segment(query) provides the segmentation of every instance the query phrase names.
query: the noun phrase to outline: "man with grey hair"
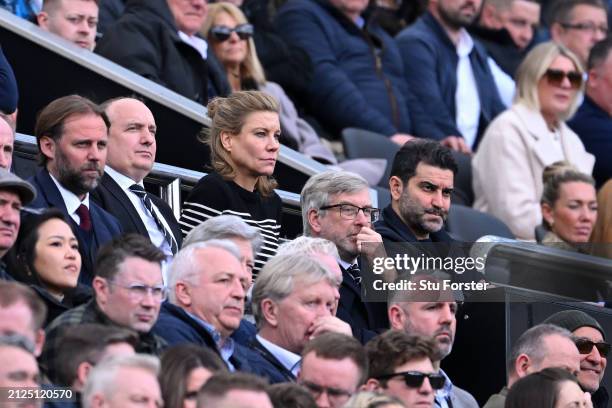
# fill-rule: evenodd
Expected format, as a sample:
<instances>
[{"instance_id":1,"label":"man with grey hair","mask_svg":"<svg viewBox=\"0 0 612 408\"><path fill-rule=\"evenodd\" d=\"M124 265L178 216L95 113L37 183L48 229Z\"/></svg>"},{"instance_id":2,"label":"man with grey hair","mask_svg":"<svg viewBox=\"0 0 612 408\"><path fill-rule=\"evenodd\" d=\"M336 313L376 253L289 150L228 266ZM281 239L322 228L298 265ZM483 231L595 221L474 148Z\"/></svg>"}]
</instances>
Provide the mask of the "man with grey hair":
<instances>
[{"instance_id":1,"label":"man with grey hair","mask_svg":"<svg viewBox=\"0 0 612 408\"><path fill-rule=\"evenodd\" d=\"M260 250L263 243L263 238L257 228L248 225L244 220L237 216L231 215L221 215L209 219L195 227L189 232L185 238L183 245L187 246L197 242L208 241L214 239L230 240L237 246L240 252L240 260L247 272L251 274L254 267L254 255Z\"/></svg>"},{"instance_id":2,"label":"man with grey hair","mask_svg":"<svg viewBox=\"0 0 612 408\"><path fill-rule=\"evenodd\" d=\"M382 246L382 236L372 229L372 223L378 219L380 213L379 209L373 207L367 182L359 175L343 171L327 171L311 177L305 185L301 193L301 205L304 231L304 235L327 239L335 244L339 255L337 260L342 272L342 282L340 288L340 299L337 313L338 317L350 325L354 336L364 343L376 335L375 329L387 328L386 312L383 304L364 302L362 298L360 268L357 259L361 253L368 258L374 257L373 251Z\"/></svg>"},{"instance_id":3,"label":"man with grey hair","mask_svg":"<svg viewBox=\"0 0 612 408\"><path fill-rule=\"evenodd\" d=\"M170 267L169 298L170 302L164 304L153 331L172 345L191 343L211 348L219 354L231 370L248 370L245 355L249 351L237 344L230 336L240 325L244 310L246 292L250 284L250 276L240 263L240 254L237 246L228 240L211 240L191 244L182 249L175 257Z\"/></svg>"},{"instance_id":4,"label":"man with grey hair","mask_svg":"<svg viewBox=\"0 0 612 408\"><path fill-rule=\"evenodd\" d=\"M342 271L338 263L339 256L337 248L331 241L321 238L316 238L304 236L299 237L283 244L278 248L277 254L302 253L311 255L325 267L329 269L334 275L337 281L337 288L342 284ZM335 312L339 303L340 295L338 288L335 292L336 305Z\"/></svg>"},{"instance_id":5,"label":"man with grey hair","mask_svg":"<svg viewBox=\"0 0 612 408\"><path fill-rule=\"evenodd\" d=\"M258 334L251 344L251 349L258 353L260 360L250 362L254 370L269 379L271 383L286 382L294 382L299 371L300 355L307 342L325 332L335 332L351 335L350 327L334 316L336 279L333 274L319 262L313 259L311 255L300 253L290 253L274 256L262 269L253 290L253 310L258 329Z\"/></svg>"},{"instance_id":6,"label":"man with grey hair","mask_svg":"<svg viewBox=\"0 0 612 408\"><path fill-rule=\"evenodd\" d=\"M577 348L573 341L571 333L566 329L550 324L541 324L533 327L524 332L514 344L507 362L507 385L497 394L492 395L483 408L503 408L509 388L517 381L529 374L551 367L563 368L577 377L580 367L580 356Z\"/></svg>"},{"instance_id":7,"label":"man with grey hair","mask_svg":"<svg viewBox=\"0 0 612 408\"><path fill-rule=\"evenodd\" d=\"M123 408L133 405L133 401L139 401L139 406L162 407L163 403L160 386L157 378L160 370L160 363L157 357L140 354L118 357L105 360L93 368L85 384L82 397L83 408Z\"/></svg>"}]
</instances>

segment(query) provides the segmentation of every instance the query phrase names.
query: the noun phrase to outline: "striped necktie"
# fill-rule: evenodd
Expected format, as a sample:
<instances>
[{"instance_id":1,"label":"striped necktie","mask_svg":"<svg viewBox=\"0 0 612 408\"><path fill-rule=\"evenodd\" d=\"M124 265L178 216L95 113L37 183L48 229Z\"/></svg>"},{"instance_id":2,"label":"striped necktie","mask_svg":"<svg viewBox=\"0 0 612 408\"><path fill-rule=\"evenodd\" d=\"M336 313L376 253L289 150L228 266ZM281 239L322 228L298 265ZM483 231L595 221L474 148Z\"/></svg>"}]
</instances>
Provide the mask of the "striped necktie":
<instances>
[{"instance_id":1,"label":"striped necktie","mask_svg":"<svg viewBox=\"0 0 612 408\"><path fill-rule=\"evenodd\" d=\"M137 184L135 184L131 186L130 185L129 190L137 195L143 202L145 207L149 212L155 221L159 229L163 234L165 238L168 243L173 254L176 254L178 250L178 246L176 241L170 231L166 229L164 224L159 217L157 212L154 210L152 201L148 194L143 187Z\"/></svg>"}]
</instances>

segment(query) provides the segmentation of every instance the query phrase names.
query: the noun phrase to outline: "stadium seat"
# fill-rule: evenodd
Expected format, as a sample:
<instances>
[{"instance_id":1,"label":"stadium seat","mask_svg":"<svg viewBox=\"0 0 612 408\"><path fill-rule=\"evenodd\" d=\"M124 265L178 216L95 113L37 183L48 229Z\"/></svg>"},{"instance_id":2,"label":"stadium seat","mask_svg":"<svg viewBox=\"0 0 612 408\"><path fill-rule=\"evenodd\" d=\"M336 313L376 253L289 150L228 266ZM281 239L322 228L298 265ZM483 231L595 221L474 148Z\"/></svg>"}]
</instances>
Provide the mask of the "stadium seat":
<instances>
[{"instance_id":1,"label":"stadium seat","mask_svg":"<svg viewBox=\"0 0 612 408\"><path fill-rule=\"evenodd\" d=\"M506 238L515 238L509 228L500 220L493 216L462 205L453 204L450 209L446 225L447 230L455 239L466 242L474 242L481 237L487 235L493 235Z\"/></svg>"}]
</instances>

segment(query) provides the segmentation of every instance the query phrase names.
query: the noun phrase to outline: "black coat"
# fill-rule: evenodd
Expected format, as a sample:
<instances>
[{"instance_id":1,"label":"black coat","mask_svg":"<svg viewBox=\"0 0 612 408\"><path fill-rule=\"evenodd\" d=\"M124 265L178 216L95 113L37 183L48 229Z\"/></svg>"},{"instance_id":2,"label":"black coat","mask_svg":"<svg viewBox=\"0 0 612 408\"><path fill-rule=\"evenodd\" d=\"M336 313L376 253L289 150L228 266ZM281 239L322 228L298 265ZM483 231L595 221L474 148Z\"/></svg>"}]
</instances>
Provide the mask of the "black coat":
<instances>
[{"instance_id":1,"label":"black coat","mask_svg":"<svg viewBox=\"0 0 612 408\"><path fill-rule=\"evenodd\" d=\"M115 62L188 98L205 105L210 97L209 86L215 95L226 95L229 91L229 85L215 62L210 62L212 53L209 53L209 59L205 61L196 49L181 40L171 12L165 0L128 0L124 13L107 31L97 45L95 52Z\"/></svg>"},{"instance_id":2,"label":"black coat","mask_svg":"<svg viewBox=\"0 0 612 408\"><path fill-rule=\"evenodd\" d=\"M104 174L98 187L91 193L90 197L101 207L108 212L114 215L120 223L124 233L137 233L149 238L146 227L127 195L122 189L108 174ZM164 201L152 194L148 194L151 200L158 209L171 229L180 249L182 240L182 234L178 223L171 209Z\"/></svg>"}]
</instances>

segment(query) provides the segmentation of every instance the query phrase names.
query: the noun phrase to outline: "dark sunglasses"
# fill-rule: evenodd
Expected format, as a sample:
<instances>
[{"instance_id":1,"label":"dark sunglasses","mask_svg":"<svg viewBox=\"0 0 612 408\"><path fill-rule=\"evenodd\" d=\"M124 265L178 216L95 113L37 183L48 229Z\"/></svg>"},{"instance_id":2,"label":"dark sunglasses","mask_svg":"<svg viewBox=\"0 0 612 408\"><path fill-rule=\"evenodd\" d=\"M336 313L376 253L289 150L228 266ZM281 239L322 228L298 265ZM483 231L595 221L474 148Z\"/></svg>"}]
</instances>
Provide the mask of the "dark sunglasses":
<instances>
[{"instance_id":1,"label":"dark sunglasses","mask_svg":"<svg viewBox=\"0 0 612 408\"><path fill-rule=\"evenodd\" d=\"M544 74L550 84L554 86L560 87L563 81L566 76L569 81L572 88L574 89L578 89L581 87L583 80L583 76L580 72L574 71L566 72L561 70L553 69L548 69Z\"/></svg>"},{"instance_id":2,"label":"dark sunglasses","mask_svg":"<svg viewBox=\"0 0 612 408\"><path fill-rule=\"evenodd\" d=\"M597 342L597 343L587 339L578 339L574 341L576 345L580 354L590 354L594 346L596 347L599 353L603 358L607 357L610 352L612 348L611 344L604 342Z\"/></svg>"},{"instance_id":3,"label":"dark sunglasses","mask_svg":"<svg viewBox=\"0 0 612 408\"><path fill-rule=\"evenodd\" d=\"M417 388L421 387L423 383L425 378L428 378L432 389L437 390L443 388L445 382L445 378L442 374L432 373L429 374L417 371L409 371L403 372L383 375L378 377L379 380L389 379L398 376L402 376L407 387L413 388Z\"/></svg>"},{"instance_id":4,"label":"dark sunglasses","mask_svg":"<svg viewBox=\"0 0 612 408\"><path fill-rule=\"evenodd\" d=\"M220 42L223 42L229 39L232 33L235 32L241 40L246 40L252 37L254 32L254 27L250 24L241 24L234 28L230 28L226 26L215 26L210 29L210 34L213 39Z\"/></svg>"}]
</instances>

